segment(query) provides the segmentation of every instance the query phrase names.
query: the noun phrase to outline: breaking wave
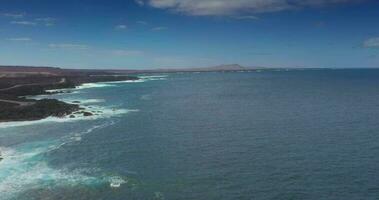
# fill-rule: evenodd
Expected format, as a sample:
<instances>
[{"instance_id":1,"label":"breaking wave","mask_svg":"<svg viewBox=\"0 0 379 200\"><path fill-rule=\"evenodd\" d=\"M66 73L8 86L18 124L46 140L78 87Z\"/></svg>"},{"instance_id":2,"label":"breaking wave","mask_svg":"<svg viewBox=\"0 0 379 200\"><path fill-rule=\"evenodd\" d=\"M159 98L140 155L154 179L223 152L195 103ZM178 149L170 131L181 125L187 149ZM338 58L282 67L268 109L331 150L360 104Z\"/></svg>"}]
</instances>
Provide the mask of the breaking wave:
<instances>
[{"instance_id":1,"label":"breaking wave","mask_svg":"<svg viewBox=\"0 0 379 200\"><path fill-rule=\"evenodd\" d=\"M8 147L4 147L0 148L3 159L0 163L0 194L2 195L1 199L11 199L17 197L17 195L28 190L39 189L46 187L57 186L65 186L88 185L110 183L109 179L87 175L82 171L89 171L92 169L79 169L75 170L61 169L57 169L50 167L48 163L45 161L44 156L48 153L56 150L69 143L77 142L77 139L96 130L105 128L114 124L115 122L111 121L102 124L96 125L84 131L76 133L72 133L65 137L56 140L52 140L27 143L10 148ZM114 181L114 185L121 185L123 182Z\"/></svg>"}]
</instances>

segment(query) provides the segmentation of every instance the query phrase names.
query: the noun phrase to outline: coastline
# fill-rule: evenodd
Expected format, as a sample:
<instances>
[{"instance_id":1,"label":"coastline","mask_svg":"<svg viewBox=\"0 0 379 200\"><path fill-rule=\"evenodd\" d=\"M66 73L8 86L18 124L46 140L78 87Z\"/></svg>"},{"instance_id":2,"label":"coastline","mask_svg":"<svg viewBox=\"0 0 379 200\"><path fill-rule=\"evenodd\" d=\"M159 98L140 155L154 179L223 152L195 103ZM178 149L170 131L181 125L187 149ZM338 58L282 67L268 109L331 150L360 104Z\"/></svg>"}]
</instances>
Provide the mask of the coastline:
<instances>
[{"instance_id":1,"label":"coastline","mask_svg":"<svg viewBox=\"0 0 379 200\"><path fill-rule=\"evenodd\" d=\"M121 75L115 76L111 75L97 76L86 75L84 76L47 77L8 78L7 80L1 79L0 82L0 87L2 82L8 83L13 81L15 83L7 87L0 88L0 124L10 122L22 122L42 120L50 117L65 118L63 117L76 118L80 116L86 117L90 117L94 115L98 115L100 111L88 111L80 105L80 102L66 102L55 99L34 99L33 96L44 95L50 95L65 92L63 91L79 87L80 87L86 84L108 82L135 81L141 80L137 76ZM32 98L24 98L28 96Z\"/></svg>"}]
</instances>

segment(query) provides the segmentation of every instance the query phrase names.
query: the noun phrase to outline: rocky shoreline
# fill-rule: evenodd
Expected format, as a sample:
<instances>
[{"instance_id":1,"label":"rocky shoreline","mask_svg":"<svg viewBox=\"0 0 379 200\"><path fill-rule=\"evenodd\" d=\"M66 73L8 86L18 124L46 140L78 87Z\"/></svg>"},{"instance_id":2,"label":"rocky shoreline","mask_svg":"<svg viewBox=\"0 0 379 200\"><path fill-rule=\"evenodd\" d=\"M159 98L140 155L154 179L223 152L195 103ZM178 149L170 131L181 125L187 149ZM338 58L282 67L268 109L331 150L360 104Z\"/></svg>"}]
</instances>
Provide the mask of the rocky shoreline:
<instances>
[{"instance_id":1,"label":"rocky shoreline","mask_svg":"<svg viewBox=\"0 0 379 200\"><path fill-rule=\"evenodd\" d=\"M30 99L26 99L25 96L49 94L54 94L46 91L51 90L74 88L82 84L87 83L109 82L118 81L138 80L139 78L134 76L120 75L115 76L113 75L105 75L99 76L83 75L81 76L44 77L26 77L4 78L0 78L0 122L25 121L31 121L43 119L49 117L64 117L68 116L72 118L76 117L72 114L80 114L84 116L92 116L93 113L86 111L77 104L75 103L68 103L53 99L44 99L38 100Z\"/></svg>"}]
</instances>

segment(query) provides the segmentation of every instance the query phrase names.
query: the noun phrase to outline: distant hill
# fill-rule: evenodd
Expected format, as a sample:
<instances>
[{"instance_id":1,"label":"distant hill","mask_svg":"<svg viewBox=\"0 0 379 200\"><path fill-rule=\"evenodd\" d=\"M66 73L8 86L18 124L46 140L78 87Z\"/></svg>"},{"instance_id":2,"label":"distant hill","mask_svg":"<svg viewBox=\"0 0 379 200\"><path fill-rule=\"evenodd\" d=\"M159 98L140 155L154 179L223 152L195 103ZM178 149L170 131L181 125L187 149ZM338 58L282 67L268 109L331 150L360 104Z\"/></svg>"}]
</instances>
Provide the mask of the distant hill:
<instances>
[{"instance_id":1,"label":"distant hill","mask_svg":"<svg viewBox=\"0 0 379 200\"><path fill-rule=\"evenodd\" d=\"M108 75L115 74L109 70L101 70L79 69L64 69L56 67L42 67L22 66L0 66L0 78L3 77L24 77L37 76L41 77L62 76L77 76L98 75Z\"/></svg>"},{"instance_id":2,"label":"distant hill","mask_svg":"<svg viewBox=\"0 0 379 200\"><path fill-rule=\"evenodd\" d=\"M61 69L52 67L38 67L18 66L0 66L0 77L13 77L32 76L58 76L62 71Z\"/></svg>"},{"instance_id":3,"label":"distant hill","mask_svg":"<svg viewBox=\"0 0 379 200\"><path fill-rule=\"evenodd\" d=\"M237 64L231 64L229 65L220 65L211 67L195 68L191 68L187 70L198 71L239 71L248 70L250 69Z\"/></svg>"},{"instance_id":4,"label":"distant hill","mask_svg":"<svg viewBox=\"0 0 379 200\"><path fill-rule=\"evenodd\" d=\"M136 70L134 71L145 73L158 73L187 72L212 72L231 71L248 71L260 69L264 69L265 68L257 67L245 67L238 64L230 64L226 65L222 65L207 67L203 67L183 68L165 68L161 69L143 70Z\"/></svg>"}]
</instances>

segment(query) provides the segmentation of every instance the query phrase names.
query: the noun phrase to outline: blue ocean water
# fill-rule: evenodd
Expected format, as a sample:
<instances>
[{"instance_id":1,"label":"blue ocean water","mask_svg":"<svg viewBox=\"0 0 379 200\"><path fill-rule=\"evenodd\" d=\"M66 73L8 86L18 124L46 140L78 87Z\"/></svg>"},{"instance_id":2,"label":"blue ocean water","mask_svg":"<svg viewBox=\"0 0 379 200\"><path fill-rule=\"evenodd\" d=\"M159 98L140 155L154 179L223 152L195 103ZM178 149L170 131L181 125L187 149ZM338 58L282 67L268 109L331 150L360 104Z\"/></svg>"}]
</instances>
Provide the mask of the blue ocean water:
<instances>
[{"instance_id":1,"label":"blue ocean water","mask_svg":"<svg viewBox=\"0 0 379 200\"><path fill-rule=\"evenodd\" d=\"M324 199L379 199L379 70L362 69L358 70L317 70L271 71L237 73L187 73L156 76L145 76L142 81L93 84L87 84L69 93L50 96L70 102L78 100L89 110L96 111L97 115L89 118L59 119L51 118L36 122L0 124L0 150L5 158L0 163L0 199L111 199L193 199L200 200L259 199L317 200Z\"/></svg>"}]
</instances>

